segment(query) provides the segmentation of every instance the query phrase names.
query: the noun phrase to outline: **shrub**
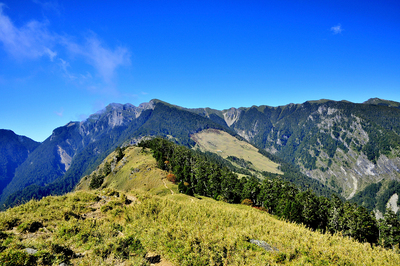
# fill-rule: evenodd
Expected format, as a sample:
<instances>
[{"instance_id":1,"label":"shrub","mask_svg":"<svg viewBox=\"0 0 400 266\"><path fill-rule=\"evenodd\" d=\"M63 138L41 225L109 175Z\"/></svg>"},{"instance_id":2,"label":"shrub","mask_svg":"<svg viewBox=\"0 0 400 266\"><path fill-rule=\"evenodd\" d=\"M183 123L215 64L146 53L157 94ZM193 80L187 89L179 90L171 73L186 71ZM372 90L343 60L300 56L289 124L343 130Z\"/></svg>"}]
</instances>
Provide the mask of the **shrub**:
<instances>
[{"instance_id":1,"label":"shrub","mask_svg":"<svg viewBox=\"0 0 400 266\"><path fill-rule=\"evenodd\" d=\"M73 212L71 211L67 211L63 213L63 217L65 221L69 221L71 218L80 219L81 217Z\"/></svg>"},{"instance_id":2,"label":"shrub","mask_svg":"<svg viewBox=\"0 0 400 266\"><path fill-rule=\"evenodd\" d=\"M92 189L96 189L100 187L101 187L101 184L102 186L104 180L104 176L100 175L93 174L93 176L90 183L89 187Z\"/></svg>"},{"instance_id":3,"label":"shrub","mask_svg":"<svg viewBox=\"0 0 400 266\"><path fill-rule=\"evenodd\" d=\"M128 199L126 195L122 193L120 196L120 200L122 203L123 204L127 205L131 203L132 201Z\"/></svg>"},{"instance_id":4,"label":"shrub","mask_svg":"<svg viewBox=\"0 0 400 266\"><path fill-rule=\"evenodd\" d=\"M18 226L21 222L19 218L13 217L5 217L7 218L1 221L0 222L0 230L12 230L14 226L15 227Z\"/></svg>"},{"instance_id":5,"label":"shrub","mask_svg":"<svg viewBox=\"0 0 400 266\"><path fill-rule=\"evenodd\" d=\"M8 234L1 231L0 232L0 240L3 240L7 238L8 236Z\"/></svg>"},{"instance_id":6,"label":"shrub","mask_svg":"<svg viewBox=\"0 0 400 266\"><path fill-rule=\"evenodd\" d=\"M174 174L170 173L167 175L167 180L175 184L176 182L176 176Z\"/></svg>"},{"instance_id":7,"label":"shrub","mask_svg":"<svg viewBox=\"0 0 400 266\"><path fill-rule=\"evenodd\" d=\"M40 265L52 265L55 259L54 255L47 251L39 251L34 255L37 259L37 264Z\"/></svg>"},{"instance_id":8,"label":"shrub","mask_svg":"<svg viewBox=\"0 0 400 266\"><path fill-rule=\"evenodd\" d=\"M140 240L132 236L128 236L128 237L118 239L115 246L115 252L116 256L122 259L127 259L129 256L134 255L139 256L143 256L146 254L145 250L140 241Z\"/></svg>"},{"instance_id":9,"label":"shrub","mask_svg":"<svg viewBox=\"0 0 400 266\"><path fill-rule=\"evenodd\" d=\"M249 206L253 206L253 203L251 199L245 199L240 203L243 205Z\"/></svg>"},{"instance_id":10,"label":"shrub","mask_svg":"<svg viewBox=\"0 0 400 266\"><path fill-rule=\"evenodd\" d=\"M104 213L114 209L118 206L119 207L123 206L121 205L123 204L119 201L114 200L109 202L105 205L104 205L100 208L101 212L103 212Z\"/></svg>"},{"instance_id":11,"label":"shrub","mask_svg":"<svg viewBox=\"0 0 400 266\"><path fill-rule=\"evenodd\" d=\"M119 192L113 189L108 188L105 190L105 194L108 196L114 196L119 197L120 193L119 195Z\"/></svg>"},{"instance_id":12,"label":"shrub","mask_svg":"<svg viewBox=\"0 0 400 266\"><path fill-rule=\"evenodd\" d=\"M66 261L67 261L73 258L74 254L74 252L69 248L62 245L56 244L57 243L53 243L50 245L50 249L51 253L56 254L56 256L59 260Z\"/></svg>"},{"instance_id":13,"label":"shrub","mask_svg":"<svg viewBox=\"0 0 400 266\"><path fill-rule=\"evenodd\" d=\"M30 221L32 222L27 222L23 223L18 226L18 230L21 232L28 232L33 233L37 231L44 226L43 225L41 222L34 221Z\"/></svg>"}]
</instances>

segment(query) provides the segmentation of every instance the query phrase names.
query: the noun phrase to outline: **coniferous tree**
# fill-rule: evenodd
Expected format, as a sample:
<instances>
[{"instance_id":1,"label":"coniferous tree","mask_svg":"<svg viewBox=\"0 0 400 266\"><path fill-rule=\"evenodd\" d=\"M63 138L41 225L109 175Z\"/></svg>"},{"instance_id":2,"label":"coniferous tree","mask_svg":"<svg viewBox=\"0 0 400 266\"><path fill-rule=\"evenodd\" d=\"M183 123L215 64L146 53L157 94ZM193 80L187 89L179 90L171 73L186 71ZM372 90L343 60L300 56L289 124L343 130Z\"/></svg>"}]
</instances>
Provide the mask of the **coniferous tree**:
<instances>
[{"instance_id":1,"label":"coniferous tree","mask_svg":"<svg viewBox=\"0 0 400 266\"><path fill-rule=\"evenodd\" d=\"M400 222L397 218L396 214L389 208L388 208L385 213L384 218L379 221L379 243L383 246L387 248L392 248L400 243Z\"/></svg>"}]
</instances>

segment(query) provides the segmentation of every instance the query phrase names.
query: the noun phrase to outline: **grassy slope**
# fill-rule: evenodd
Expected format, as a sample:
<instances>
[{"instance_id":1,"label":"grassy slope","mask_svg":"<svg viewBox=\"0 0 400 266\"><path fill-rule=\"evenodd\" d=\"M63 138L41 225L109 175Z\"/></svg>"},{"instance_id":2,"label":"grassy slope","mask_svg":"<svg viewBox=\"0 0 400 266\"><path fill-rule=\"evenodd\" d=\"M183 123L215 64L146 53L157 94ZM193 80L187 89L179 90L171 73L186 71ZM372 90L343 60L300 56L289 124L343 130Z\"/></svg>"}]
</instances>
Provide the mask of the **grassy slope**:
<instances>
[{"instance_id":1,"label":"grassy slope","mask_svg":"<svg viewBox=\"0 0 400 266\"><path fill-rule=\"evenodd\" d=\"M0 213L0 242L4 249L0 256L0 265L16 265L5 263L6 258L34 258L38 261L50 261L57 265L64 260L77 265L150 265L144 258L145 254L157 254L174 265L274 265L278 264L297 265L398 265L400 256L392 251L359 243L337 235L332 236L310 231L302 226L279 220L269 214L247 206L229 204L202 197L192 197L176 193L172 194L170 189L176 192L176 186L168 182L166 189L163 179L165 172L160 172L152 166L156 163L149 153L140 153L136 147L126 151L125 165L120 168L119 172L106 178L107 185L125 190L125 194L108 188L97 190L86 190L88 179L79 184L82 190L56 197L47 197L39 201L31 201L25 204ZM124 186L122 180L129 180L132 168L149 169L156 174L152 183L144 170L138 172L135 190L131 185ZM267 251L249 242L249 239L263 240L280 251ZM44 226L35 232L24 231L35 220ZM37 254L27 256L23 249L29 247L39 250ZM68 249L79 256L68 256ZM132 238L137 242L128 242ZM128 250L129 257L124 251Z\"/></svg>"},{"instance_id":2,"label":"grassy slope","mask_svg":"<svg viewBox=\"0 0 400 266\"><path fill-rule=\"evenodd\" d=\"M227 133L219 130L204 130L196 134L192 135L192 139L197 143L195 148L199 148L202 151L209 151L218 154L224 158L226 158L229 156L234 156L251 162L256 170L261 171L265 171L279 174L283 174L278 168L279 164L273 162L264 156L259 153L257 148L248 143L244 141L241 141Z\"/></svg>"},{"instance_id":3,"label":"grassy slope","mask_svg":"<svg viewBox=\"0 0 400 266\"><path fill-rule=\"evenodd\" d=\"M170 193L168 189L165 187L163 178L165 178L167 174L166 172L157 168L156 163L150 151L146 151L143 153L141 148L135 147L128 147L124 152L124 159L123 159L117 163L114 173L109 174L104 180L103 187L110 188L126 192L132 189L139 189L150 192L154 194L161 194ZM84 177L77 186L76 190L89 190L90 177ZM111 163L116 153L112 152L97 169L102 169L106 161Z\"/></svg>"}]
</instances>

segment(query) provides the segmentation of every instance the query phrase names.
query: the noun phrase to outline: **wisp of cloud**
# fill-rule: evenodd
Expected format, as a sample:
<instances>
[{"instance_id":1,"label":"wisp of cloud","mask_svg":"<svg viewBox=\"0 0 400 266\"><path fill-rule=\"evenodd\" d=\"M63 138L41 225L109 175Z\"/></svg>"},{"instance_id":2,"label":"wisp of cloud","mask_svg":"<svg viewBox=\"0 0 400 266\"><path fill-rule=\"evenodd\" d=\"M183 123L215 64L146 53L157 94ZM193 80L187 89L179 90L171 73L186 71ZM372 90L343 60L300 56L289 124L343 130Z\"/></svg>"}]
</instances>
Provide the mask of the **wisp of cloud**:
<instances>
[{"instance_id":1,"label":"wisp of cloud","mask_svg":"<svg viewBox=\"0 0 400 266\"><path fill-rule=\"evenodd\" d=\"M331 32L332 30L333 34L340 34L343 30L340 23L339 25L338 23L338 25L331 27Z\"/></svg>"}]
</instances>

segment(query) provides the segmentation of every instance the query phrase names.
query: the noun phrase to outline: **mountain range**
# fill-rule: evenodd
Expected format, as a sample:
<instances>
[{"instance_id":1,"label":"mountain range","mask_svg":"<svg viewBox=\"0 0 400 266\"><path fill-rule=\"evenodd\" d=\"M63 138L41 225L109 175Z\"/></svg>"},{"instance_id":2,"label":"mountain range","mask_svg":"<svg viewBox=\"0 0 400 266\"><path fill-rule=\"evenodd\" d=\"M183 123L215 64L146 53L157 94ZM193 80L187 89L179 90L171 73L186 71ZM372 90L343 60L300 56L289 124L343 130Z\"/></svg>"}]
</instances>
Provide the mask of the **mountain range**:
<instances>
[{"instance_id":1,"label":"mountain range","mask_svg":"<svg viewBox=\"0 0 400 266\"><path fill-rule=\"evenodd\" d=\"M174 105L158 100L152 100L137 107L130 104L111 104L82 122L71 122L54 130L52 134L41 144L7 130L0 130L0 203L4 208L15 205L30 199L52 194L61 194L71 191L83 176L92 172L109 153L119 146L138 143L142 138L149 136L162 136L182 145L193 148L200 145L194 134L211 129L225 132L236 139L250 143L271 160L278 164L285 177L295 176L297 184L327 194L334 192L371 210L385 212L387 202L397 201L400 190L400 103L374 98L360 104L342 101L321 100L275 107L271 107L266 105L218 110L207 108L190 109Z\"/></svg>"}]
</instances>

